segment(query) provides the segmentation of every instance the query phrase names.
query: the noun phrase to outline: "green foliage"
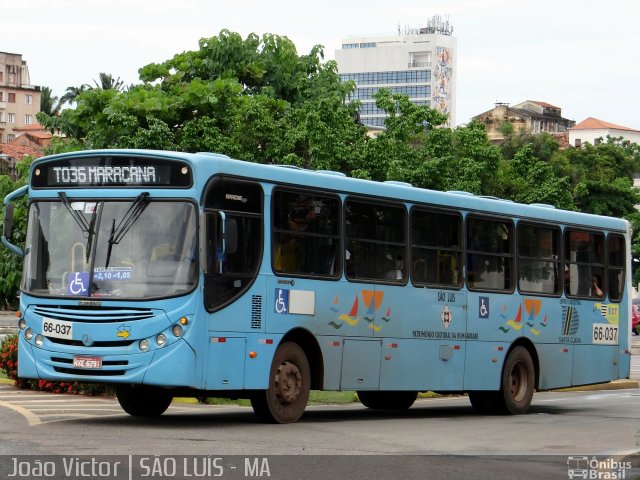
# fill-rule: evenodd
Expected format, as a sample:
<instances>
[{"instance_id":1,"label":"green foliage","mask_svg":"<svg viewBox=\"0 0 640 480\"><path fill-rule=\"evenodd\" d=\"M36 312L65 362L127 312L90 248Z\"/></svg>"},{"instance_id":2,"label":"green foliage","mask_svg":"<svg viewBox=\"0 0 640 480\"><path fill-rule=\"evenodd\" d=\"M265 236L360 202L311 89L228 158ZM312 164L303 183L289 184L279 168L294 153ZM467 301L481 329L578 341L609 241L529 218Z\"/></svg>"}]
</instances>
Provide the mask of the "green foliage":
<instances>
[{"instance_id":1,"label":"green foliage","mask_svg":"<svg viewBox=\"0 0 640 480\"><path fill-rule=\"evenodd\" d=\"M22 258L3 247L0 251L0 299L3 308L16 309L18 302L17 296L22 276ZM18 177L15 181L7 175L0 175L0 197L4 198L9 193L26 184L30 165L32 160L29 156L16 164ZM28 200L26 196L14 201L14 234L12 243L19 246L24 246L28 209L27 204ZM0 213L0 222L4 222L4 209Z\"/></svg>"},{"instance_id":2,"label":"green foliage","mask_svg":"<svg viewBox=\"0 0 640 480\"><path fill-rule=\"evenodd\" d=\"M550 164L540 159L536 154L534 145L528 144L519 149L512 160L502 160L499 175L502 191L500 195L518 202L527 204L534 203L544 203L553 205L557 207L570 210L574 209L574 201L571 195L569 178L556 176Z\"/></svg>"},{"instance_id":3,"label":"green foliage","mask_svg":"<svg viewBox=\"0 0 640 480\"><path fill-rule=\"evenodd\" d=\"M381 89L375 96L377 107L387 112L386 129L374 138L369 138L364 127L356 122L358 102L347 102L354 88L353 82L341 83L335 61L323 62L323 47L317 44L307 55L299 55L293 42L285 37L271 34L242 36L224 29L215 37L200 39L197 50L182 52L163 62L146 65L139 70L141 83L124 88L121 81L103 73L94 86L69 87L61 101L75 103L75 108L63 110L60 115L42 113L37 117L43 126L66 134L68 144L54 143L47 153L86 148L141 148L186 151L213 151L252 162L294 165L311 169L337 170L360 179L405 181L419 187L441 190L459 190L511 199L523 203L548 203L561 208L635 219L635 206L639 201L630 180L640 169L640 147L613 137L599 144L561 150L553 135L517 132L510 122L500 126L505 140L500 146L490 143L483 125L475 123L453 129L442 127L447 117L431 108L412 104L407 97ZM16 284L9 268L3 272L9 284Z\"/></svg>"},{"instance_id":4,"label":"green foliage","mask_svg":"<svg viewBox=\"0 0 640 480\"><path fill-rule=\"evenodd\" d=\"M56 96L53 96L52 91L50 87L43 86L41 89L40 106L40 111L48 115L55 115L59 114L60 110L62 104Z\"/></svg>"}]
</instances>

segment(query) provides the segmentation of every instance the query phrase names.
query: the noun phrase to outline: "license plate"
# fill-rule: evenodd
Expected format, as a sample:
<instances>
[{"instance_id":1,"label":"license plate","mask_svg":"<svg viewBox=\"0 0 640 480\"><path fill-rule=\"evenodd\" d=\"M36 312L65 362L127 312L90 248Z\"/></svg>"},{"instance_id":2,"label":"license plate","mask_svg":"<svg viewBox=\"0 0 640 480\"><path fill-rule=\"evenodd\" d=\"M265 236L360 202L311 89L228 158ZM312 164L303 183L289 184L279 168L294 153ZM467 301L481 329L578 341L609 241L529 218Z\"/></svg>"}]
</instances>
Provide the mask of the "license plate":
<instances>
[{"instance_id":1,"label":"license plate","mask_svg":"<svg viewBox=\"0 0 640 480\"><path fill-rule=\"evenodd\" d=\"M42 330L43 334L47 337L59 338L61 339L72 340L73 336L72 337L73 324L72 322L53 319L48 318L44 317L42 323Z\"/></svg>"},{"instance_id":2,"label":"license plate","mask_svg":"<svg viewBox=\"0 0 640 480\"><path fill-rule=\"evenodd\" d=\"M73 367L75 368L94 369L98 369L102 368L102 357L92 356L73 356Z\"/></svg>"}]
</instances>

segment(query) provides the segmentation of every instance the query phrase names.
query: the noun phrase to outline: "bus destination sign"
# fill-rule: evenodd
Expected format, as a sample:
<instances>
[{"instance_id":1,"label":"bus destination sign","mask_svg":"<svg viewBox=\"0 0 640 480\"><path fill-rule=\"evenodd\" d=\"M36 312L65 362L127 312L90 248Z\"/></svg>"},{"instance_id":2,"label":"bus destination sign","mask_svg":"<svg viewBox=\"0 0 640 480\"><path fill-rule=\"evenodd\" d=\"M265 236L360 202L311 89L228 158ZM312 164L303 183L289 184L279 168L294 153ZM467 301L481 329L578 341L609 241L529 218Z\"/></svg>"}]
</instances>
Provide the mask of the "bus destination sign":
<instances>
[{"instance_id":1,"label":"bus destination sign","mask_svg":"<svg viewBox=\"0 0 640 480\"><path fill-rule=\"evenodd\" d=\"M191 169L183 162L151 158L123 157L88 157L54 161L35 166L32 175L32 187L37 188L87 188L104 186L109 187L133 187L137 186L152 187L188 187L192 185L191 174Z\"/></svg>"}]
</instances>

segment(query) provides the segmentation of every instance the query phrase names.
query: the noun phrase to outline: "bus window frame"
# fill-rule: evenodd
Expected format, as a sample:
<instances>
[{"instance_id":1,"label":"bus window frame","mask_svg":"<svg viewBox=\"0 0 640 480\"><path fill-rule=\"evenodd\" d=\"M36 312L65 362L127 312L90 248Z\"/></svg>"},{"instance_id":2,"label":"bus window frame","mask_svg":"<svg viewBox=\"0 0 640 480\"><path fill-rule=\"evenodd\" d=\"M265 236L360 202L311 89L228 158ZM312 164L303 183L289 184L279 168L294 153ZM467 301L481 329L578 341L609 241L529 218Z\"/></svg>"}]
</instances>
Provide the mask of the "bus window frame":
<instances>
[{"instance_id":1,"label":"bus window frame","mask_svg":"<svg viewBox=\"0 0 640 480\"><path fill-rule=\"evenodd\" d=\"M344 257L341 252L344 250L344 240L343 217L344 207L342 199L339 194L312 187L304 189L282 185L274 185L270 195L270 214L269 225L270 247L269 258L270 256L270 267L273 274L279 277L305 278L317 280L332 281L337 281L342 278L344 267ZM338 204L337 216L336 220L338 229L336 239L338 243L338 249L335 259L336 264L334 273L331 275L322 275L310 273L298 273L279 271L275 270L275 247L276 243L275 238L276 233L275 222L276 196L279 192L293 194L312 195L337 200ZM327 238L335 238L328 235ZM278 233L283 230L277 229Z\"/></svg>"},{"instance_id":2,"label":"bus window frame","mask_svg":"<svg viewBox=\"0 0 640 480\"><path fill-rule=\"evenodd\" d=\"M409 285L411 274L410 256L409 237L409 214L406 201L400 200L395 201L384 197L367 197L359 195L351 195L347 194L344 199L343 204L343 216L342 220L343 224L343 246L342 250L345 257L348 247L349 240L347 226L347 203L352 202L374 206L401 208L403 212L404 230L403 240L404 252L404 271L402 281L395 281L382 278L355 277L349 276L347 267L347 259L344 257L344 276L347 281L354 283L365 283L402 286ZM382 245L386 243L392 245L396 245L396 242L391 243L380 240L363 240L370 243ZM351 257L356 253L350 252Z\"/></svg>"},{"instance_id":3,"label":"bus window frame","mask_svg":"<svg viewBox=\"0 0 640 480\"><path fill-rule=\"evenodd\" d=\"M591 270L594 266L602 268L601 283L600 288L603 292L603 296L572 294L567 290L567 282L563 277L563 293L567 298L576 299L580 299L596 301L604 301L608 296L608 287L605 273L607 273L607 236L605 230L598 230L594 228L587 228L577 227L570 225L566 225L563 231L563 271L572 265L588 266ZM570 261L568 254L570 250L567 249L567 242L569 239L569 232L583 233L592 236L602 236L602 262L598 264L596 263ZM594 273L590 271L590 278Z\"/></svg>"},{"instance_id":4,"label":"bus window frame","mask_svg":"<svg viewBox=\"0 0 640 480\"><path fill-rule=\"evenodd\" d=\"M464 260L465 264L464 277L465 284L468 290L474 292L486 292L500 294L512 294L516 293L517 283L515 276L517 271L516 266L516 229L515 220L513 217L501 215L492 215L484 213L468 212L464 220ZM510 224L512 233L510 241L511 255L497 254L488 254L490 256L512 259L510 270L511 280L510 285L510 289L503 289L481 288L472 285L469 281L469 255L479 255L488 256L486 252L477 251L469 249L469 244L468 240L469 234L469 221L475 219L506 223Z\"/></svg>"},{"instance_id":5,"label":"bus window frame","mask_svg":"<svg viewBox=\"0 0 640 480\"><path fill-rule=\"evenodd\" d=\"M465 277L464 273L465 269L465 218L460 210L441 208L418 204L413 204L409 210L409 222L408 226L409 242L408 246L410 258L409 266L410 268L410 278L413 286L417 288L428 288L454 290L459 290L465 287ZM415 281L415 273L413 251L415 242L413 236L413 216L416 211L457 217L459 221L458 238L459 249L448 248L447 251L458 253L460 259L457 271L460 278L457 285L422 282ZM434 250L438 250L438 247L427 247L423 246L419 248Z\"/></svg>"},{"instance_id":6,"label":"bus window frame","mask_svg":"<svg viewBox=\"0 0 640 480\"><path fill-rule=\"evenodd\" d=\"M611 302L620 303L624 297L627 274L627 266L625 261L623 261L621 266L616 266L612 267L610 261L610 240L613 238L618 238L621 242L623 248L622 257L623 259L627 258L628 253L627 250L627 244L625 240L625 236L622 234L614 232L608 232L605 238L605 269L607 280L606 296ZM609 276L612 270L615 271L620 271L622 274L622 287L618 297L611 297L611 286L609 280Z\"/></svg>"},{"instance_id":7,"label":"bus window frame","mask_svg":"<svg viewBox=\"0 0 640 480\"><path fill-rule=\"evenodd\" d=\"M558 298L562 296L564 289L564 248L563 243L564 239L562 229L558 226L526 219L517 222L516 227L516 274L517 290L521 295L532 296L540 296L554 298ZM558 267L560 272L558 280L559 289L557 293L552 293L538 292L526 290L520 287L520 264L522 259L531 260L536 260L541 261L542 257L523 257L520 252L519 237L520 239L520 230L522 226L531 226L539 228L545 228L558 233L558 258L554 260Z\"/></svg>"}]
</instances>

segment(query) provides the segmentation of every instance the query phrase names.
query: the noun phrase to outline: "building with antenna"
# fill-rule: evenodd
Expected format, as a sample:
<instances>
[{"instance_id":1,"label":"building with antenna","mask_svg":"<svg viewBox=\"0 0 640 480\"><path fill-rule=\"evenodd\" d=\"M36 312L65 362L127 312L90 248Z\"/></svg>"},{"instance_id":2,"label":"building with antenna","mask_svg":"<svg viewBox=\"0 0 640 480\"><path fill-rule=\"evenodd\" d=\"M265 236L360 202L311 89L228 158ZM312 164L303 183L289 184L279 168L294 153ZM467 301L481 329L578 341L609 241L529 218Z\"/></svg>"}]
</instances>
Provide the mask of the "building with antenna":
<instances>
[{"instance_id":1,"label":"building with antenna","mask_svg":"<svg viewBox=\"0 0 640 480\"><path fill-rule=\"evenodd\" d=\"M384 126L385 112L377 108L373 96L382 87L397 93L406 94L414 104L429 106L449 115L447 125L455 127L456 74L457 45L449 19L434 15L422 28L398 28L398 34L393 36L379 36L353 37L343 40L341 48L334 53L342 81L354 80L357 87L352 99L361 101L360 120L366 126L379 128Z\"/></svg>"}]
</instances>

